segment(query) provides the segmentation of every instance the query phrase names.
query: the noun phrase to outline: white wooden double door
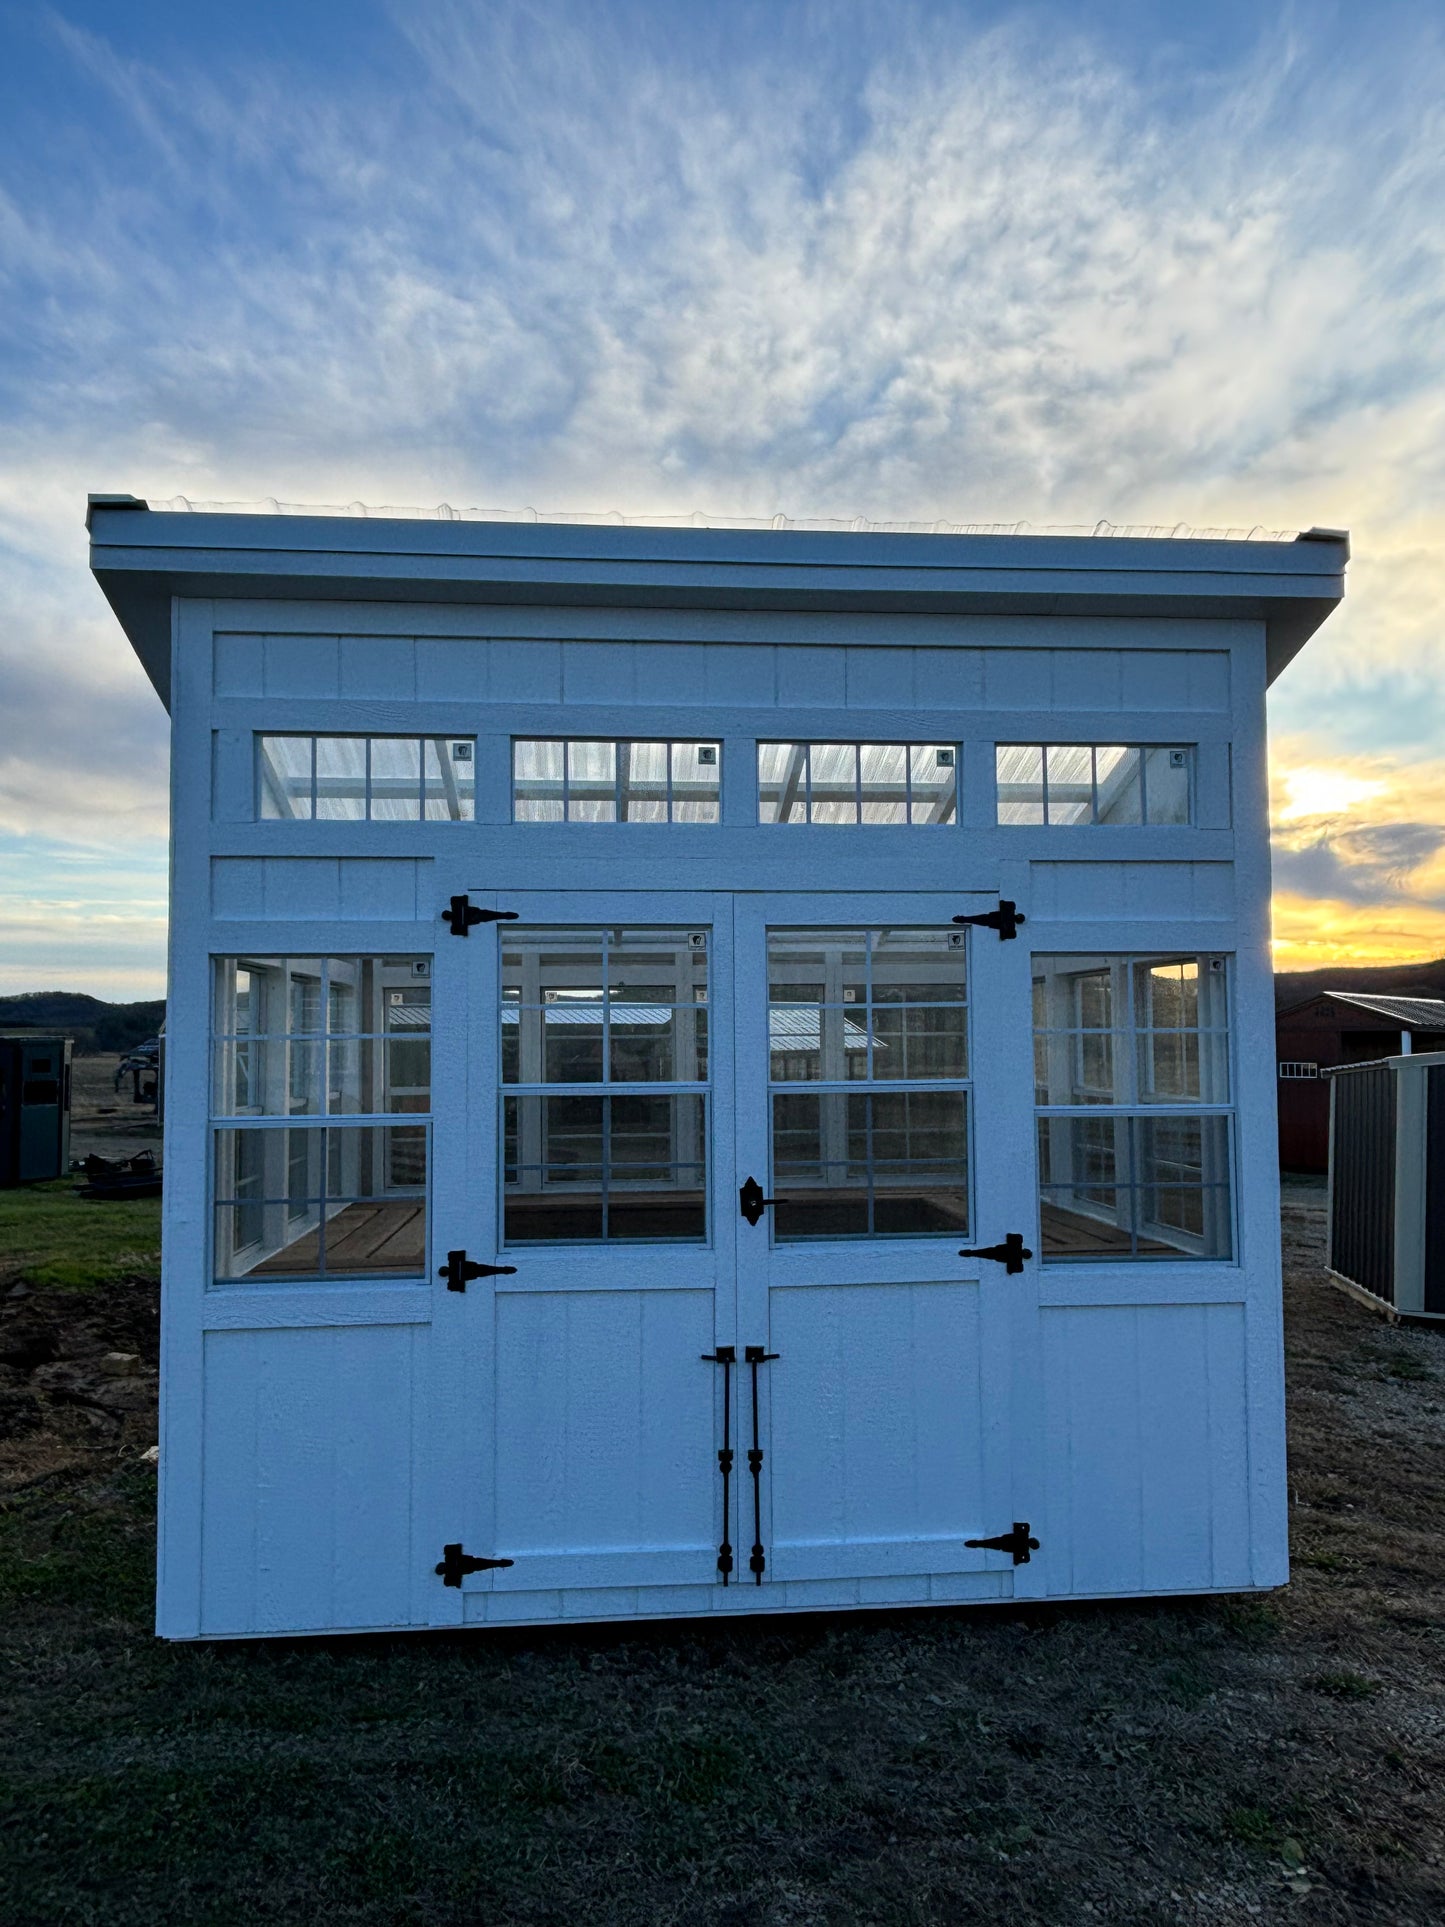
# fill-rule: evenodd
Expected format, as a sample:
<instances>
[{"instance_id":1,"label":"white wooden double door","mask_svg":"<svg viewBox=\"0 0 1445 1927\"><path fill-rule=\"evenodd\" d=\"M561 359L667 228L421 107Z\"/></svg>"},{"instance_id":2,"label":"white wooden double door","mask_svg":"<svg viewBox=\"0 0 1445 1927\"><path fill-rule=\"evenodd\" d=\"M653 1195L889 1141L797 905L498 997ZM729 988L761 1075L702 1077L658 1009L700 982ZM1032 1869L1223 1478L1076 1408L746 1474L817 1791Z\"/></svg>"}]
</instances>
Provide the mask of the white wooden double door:
<instances>
[{"instance_id":1,"label":"white wooden double door","mask_svg":"<svg viewBox=\"0 0 1445 1927\"><path fill-rule=\"evenodd\" d=\"M811 1603L825 1581L868 1601L968 1592L967 1574L1016 1572L1011 1554L970 1545L1030 1517L1029 1388L1037 1378L1037 1253L1017 1267L961 1253L1035 1226L1029 969L1026 945L952 919L996 907L996 894L716 894L665 892L472 895L509 918L439 945L436 993L465 999L467 1128L437 1135L433 1245L506 1270L438 1293L434 1453L438 1529L470 1555L513 1562L470 1573L436 1605L440 1621L459 1613L465 1592L565 1592L579 1617L639 1612L701 1609ZM438 1062L437 1089L459 1082Z\"/></svg>"}]
</instances>

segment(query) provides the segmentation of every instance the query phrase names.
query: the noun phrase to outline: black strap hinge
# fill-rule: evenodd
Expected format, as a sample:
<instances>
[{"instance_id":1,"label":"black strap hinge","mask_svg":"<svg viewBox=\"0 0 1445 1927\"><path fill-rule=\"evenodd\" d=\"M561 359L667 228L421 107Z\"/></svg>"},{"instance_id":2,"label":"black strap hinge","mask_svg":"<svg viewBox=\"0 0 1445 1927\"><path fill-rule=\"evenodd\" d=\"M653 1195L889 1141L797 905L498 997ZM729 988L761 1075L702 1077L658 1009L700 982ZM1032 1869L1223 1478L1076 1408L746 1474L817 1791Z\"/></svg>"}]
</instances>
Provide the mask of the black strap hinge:
<instances>
[{"instance_id":1,"label":"black strap hinge","mask_svg":"<svg viewBox=\"0 0 1445 1927\"><path fill-rule=\"evenodd\" d=\"M1026 923L1026 917L1018 910L1015 901L1001 898L997 910L984 913L956 915L950 920L956 925L990 927L999 933L1001 940L1013 940L1016 936L1018 927Z\"/></svg>"},{"instance_id":2,"label":"black strap hinge","mask_svg":"<svg viewBox=\"0 0 1445 1927\"><path fill-rule=\"evenodd\" d=\"M465 1250L454 1250L447 1253L447 1264L439 1268L438 1276L446 1279L449 1291L464 1292L468 1282L485 1277L504 1275L515 1275L517 1268L513 1266L500 1266L473 1262L468 1259Z\"/></svg>"},{"instance_id":3,"label":"black strap hinge","mask_svg":"<svg viewBox=\"0 0 1445 1927\"><path fill-rule=\"evenodd\" d=\"M452 895L449 908L442 912L442 920L446 922L454 936L466 937L472 927L484 923L518 920L518 912L487 909L471 904L468 894Z\"/></svg>"},{"instance_id":4,"label":"black strap hinge","mask_svg":"<svg viewBox=\"0 0 1445 1927\"><path fill-rule=\"evenodd\" d=\"M959 1249L958 1256L977 1258L1003 1263L1007 1274L1015 1275L1023 1272L1026 1261L1032 1258L1033 1252L1024 1245L1022 1234L1009 1232L1002 1242L987 1247Z\"/></svg>"},{"instance_id":5,"label":"black strap hinge","mask_svg":"<svg viewBox=\"0 0 1445 1927\"><path fill-rule=\"evenodd\" d=\"M988 1538L971 1539L964 1542L968 1548L993 1550L1009 1553L1015 1565L1029 1563L1031 1551L1039 1549L1039 1539L1030 1536L1029 1522L1015 1522L1011 1532Z\"/></svg>"},{"instance_id":6,"label":"black strap hinge","mask_svg":"<svg viewBox=\"0 0 1445 1927\"><path fill-rule=\"evenodd\" d=\"M444 1545L442 1561L435 1566L435 1574L442 1577L445 1585L451 1587L460 1587L463 1577L479 1571L512 1567L514 1563L511 1559L499 1559L474 1556L464 1553L460 1542Z\"/></svg>"}]
</instances>

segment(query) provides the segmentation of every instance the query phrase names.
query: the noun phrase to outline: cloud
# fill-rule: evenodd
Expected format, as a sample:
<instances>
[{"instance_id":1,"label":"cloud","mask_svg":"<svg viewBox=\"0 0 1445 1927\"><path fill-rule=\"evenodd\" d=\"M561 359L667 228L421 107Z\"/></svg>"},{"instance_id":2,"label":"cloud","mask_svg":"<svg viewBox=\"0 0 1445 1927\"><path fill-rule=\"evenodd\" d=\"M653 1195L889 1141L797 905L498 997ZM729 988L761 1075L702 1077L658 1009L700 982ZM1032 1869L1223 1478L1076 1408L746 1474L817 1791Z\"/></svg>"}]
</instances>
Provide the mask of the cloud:
<instances>
[{"instance_id":1,"label":"cloud","mask_svg":"<svg viewBox=\"0 0 1445 1927\"><path fill-rule=\"evenodd\" d=\"M1228 69L1168 80L1055 15L1020 13L986 28L965 8L808 6L663 15L655 8L436 3L393 10L389 59L336 72L252 56L143 58L113 29L79 28L65 7L44 17L73 93L63 167L18 122L0 146L0 532L10 564L0 585L0 823L45 822L82 841L106 821L150 834L164 805L159 713L84 571L82 496L92 486L207 499L293 499L894 518L1352 526L1350 597L1274 692L1272 718L1326 769L1363 757L1419 764L1445 732L1445 653L1434 611L1445 605L1445 229L1445 46L1422 14L1400 33L1343 14L1315 37L1270 28ZM1302 888L1416 893L1439 859L1409 839L1434 819L1393 788L1403 843L1294 824L1279 859Z\"/></svg>"}]
</instances>

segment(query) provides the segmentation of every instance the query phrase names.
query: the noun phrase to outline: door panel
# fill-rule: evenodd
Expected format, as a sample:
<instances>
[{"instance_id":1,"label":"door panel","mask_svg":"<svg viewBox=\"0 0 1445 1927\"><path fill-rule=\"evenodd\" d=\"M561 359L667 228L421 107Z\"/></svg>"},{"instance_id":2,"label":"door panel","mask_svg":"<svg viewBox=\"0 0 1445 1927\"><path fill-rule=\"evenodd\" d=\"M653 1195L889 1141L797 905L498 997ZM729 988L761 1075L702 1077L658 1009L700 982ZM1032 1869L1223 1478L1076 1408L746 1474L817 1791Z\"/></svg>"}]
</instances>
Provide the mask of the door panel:
<instances>
[{"instance_id":1,"label":"door panel","mask_svg":"<svg viewBox=\"0 0 1445 1927\"><path fill-rule=\"evenodd\" d=\"M772 1403L771 1433L772 1537L770 1572L777 1579L955 1572L978 1567L982 1559L961 1542L979 1535L983 1509L979 1352L980 1286L955 1280L924 1283L775 1288L771 1293Z\"/></svg>"}]
</instances>

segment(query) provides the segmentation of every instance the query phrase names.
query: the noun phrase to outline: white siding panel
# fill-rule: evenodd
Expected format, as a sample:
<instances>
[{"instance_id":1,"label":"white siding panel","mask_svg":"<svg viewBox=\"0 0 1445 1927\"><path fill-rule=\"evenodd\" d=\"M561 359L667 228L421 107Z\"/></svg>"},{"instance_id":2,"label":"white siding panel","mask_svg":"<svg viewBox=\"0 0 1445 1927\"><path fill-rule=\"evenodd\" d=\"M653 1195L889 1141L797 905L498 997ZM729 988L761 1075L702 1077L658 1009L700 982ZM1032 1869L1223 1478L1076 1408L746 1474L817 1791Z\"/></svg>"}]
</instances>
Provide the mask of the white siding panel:
<instances>
[{"instance_id":1,"label":"white siding panel","mask_svg":"<svg viewBox=\"0 0 1445 1927\"><path fill-rule=\"evenodd\" d=\"M408 1624L412 1583L412 1420L419 1391L419 1351L415 1327L210 1333L205 1340L201 1631L206 1635L264 1633Z\"/></svg>"},{"instance_id":2,"label":"white siding panel","mask_svg":"<svg viewBox=\"0 0 1445 1927\"><path fill-rule=\"evenodd\" d=\"M1066 710L1110 710L1125 706L1141 707L1132 685L1136 653L1122 654L1116 650L1049 650L1052 704L1055 708Z\"/></svg>"},{"instance_id":3,"label":"white siding panel","mask_svg":"<svg viewBox=\"0 0 1445 1927\"><path fill-rule=\"evenodd\" d=\"M496 1444L496 1539L499 1552L516 1560L515 1571L498 1579L499 1588L524 1587L542 1577L542 1559L622 1554L627 1576L648 1583L651 1553L697 1552L701 1578L716 1559L716 1370L701 1360L712 1344L714 1303L712 1291L652 1290L501 1294L497 1299Z\"/></svg>"},{"instance_id":4,"label":"white siding panel","mask_svg":"<svg viewBox=\"0 0 1445 1927\"><path fill-rule=\"evenodd\" d=\"M776 650L770 646L705 644L708 700L723 705L750 704L771 707L777 703Z\"/></svg>"},{"instance_id":5,"label":"white siding panel","mask_svg":"<svg viewBox=\"0 0 1445 1927\"><path fill-rule=\"evenodd\" d=\"M409 638L389 637L344 636L340 642L340 693L343 698L378 698L394 700L414 700L416 696L416 646Z\"/></svg>"},{"instance_id":6,"label":"white siding panel","mask_svg":"<svg viewBox=\"0 0 1445 1927\"><path fill-rule=\"evenodd\" d=\"M624 642L567 642L562 644L562 700L573 705L618 703L629 704L639 701L637 645Z\"/></svg>"},{"instance_id":7,"label":"white siding panel","mask_svg":"<svg viewBox=\"0 0 1445 1927\"><path fill-rule=\"evenodd\" d=\"M1233 865L1226 863L1077 862L1033 862L1030 867L1033 913L1037 921L1101 921L1113 917L1129 920L1229 919L1234 913ZM1114 833L1105 827L1091 833L1103 839Z\"/></svg>"},{"instance_id":8,"label":"white siding panel","mask_svg":"<svg viewBox=\"0 0 1445 1927\"><path fill-rule=\"evenodd\" d=\"M418 914L420 863L413 858L273 858L213 858L211 864L212 915L219 919L370 920L412 921Z\"/></svg>"},{"instance_id":9,"label":"white siding panel","mask_svg":"<svg viewBox=\"0 0 1445 1927\"><path fill-rule=\"evenodd\" d=\"M977 709L983 705L985 692L985 652L977 649L940 649L920 647L909 651L914 665L912 700L921 708Z\"/></svg>"},{"instance_id":10,"label":"white siding panel","mask_svg":"<svg viewBox=\"0 0 1445 1927\"><path fill-rule=\"evenodd\" d=\"M482 640L460 639L418 638L414 644L417 697L423 701L485 701L489 691L491 645Z\"/></svg>"},{"instance_id":11,"label":"white siding panel","mask_svg":"<svg viewBox=\"0 0 1445 1927\"><path fill-rule=\"evenodd\" d=\"M1005 709L1018 708L1043 710L1052 705L1052 652L1044 650L1010 650L984 651L984 699L986 707Z\"/></svg>"},{"instance_id":12,"label":"white siding panel","mask_svg":"<svg viewBox=\"0 0 1445 1927\"><path fill-rule=\"evenodd\" d=\"M785 647L776 651L776 679L779 705L843 707L846 700L845 651L823 647Z\"/></svg>"},{"instance_id":13,"label":"white siding panel","mask_svg":"<svg viewBox=\"0 0 1445 1927\"><path fill-rule=\"evenodd\" d=\"M962 1538L978 1530L982 1506L978 1286L950 1283L772 1289L769 1318L770 1348L780 1355L771 1369L773 1534L790 1579L808 1546L864 1544L859 1553L881 1542ZM895 1571L928 1571L929 1561L910 1569L906 1544Z\"/></svg>"},{"instance_id":14,"label":"white siding panel","mask_svg":"<svg viewBox=\"0 0 1445 1927\"><path fill-rule=\"evenodd\" d=\"M219 633L214 636L214 692L219 697L258 698L264 693L264 655L262 637L253 634Z\"/></svg>"},{"instance_id":15,"label":"white siding panel","mask_svg":"<svg viewBox=\"0 0 1445 1927\"><path fill-rule=\"evenodd\" d=\"M490 657L489 698L494 702L541 703L560 703L563 699L563 645L557 642L496 641L488 645Z\"/></svg>"},{"instance_id":16,"label":"white siding panel","mask_svg":"<svg viewBox=\"0 0 1445 1927\"><path fill-rule=\"evenodd\" d=\"M273 634L264 637L264 694L269 697L309 697L333 699L340 695L340 643L337 637Z\"/></svg>"},{"instance_id":17,"label":"white siding panel","mask_svg":"<svg viewBox=\"0 0 1445 1927\"><path fill-rule=\"evenodd\" d=\"M1206 1305L1047 1308L1043 1314L1048 1499L1041 1537L1050 1593L1083 1595L1139 1591L1189 1590L1247 1584L1249 1527L1243 1307L1232 1302Z\"/></svg>"},{"instance_id":18,"label":"white siding panel","mask_svg":"<svg viewBox=\"0 0 1445 1927\"><path fill-rule=\"evenodd\" d=\"M1223 651L1189 651L1187 655L1189 670L1189 707L1194 710L1224 712L1229 710L1231 697L1230 656Z\"/></svg>"},{"instance_id":19,"label":"white siding panel","mask_svg":"<svg viewBox=\"0 0 1445 1927\"><path fill-rule=\"evenodd\" d=\"M845 652L845 699L847 706L863 708L894 708L911 706L915 698L915 673L917 651L882 648L850 647Z\"/></svg>"}]
</instances>

